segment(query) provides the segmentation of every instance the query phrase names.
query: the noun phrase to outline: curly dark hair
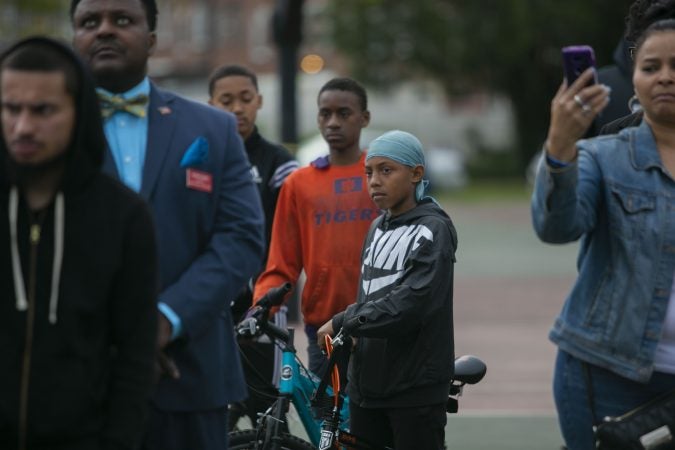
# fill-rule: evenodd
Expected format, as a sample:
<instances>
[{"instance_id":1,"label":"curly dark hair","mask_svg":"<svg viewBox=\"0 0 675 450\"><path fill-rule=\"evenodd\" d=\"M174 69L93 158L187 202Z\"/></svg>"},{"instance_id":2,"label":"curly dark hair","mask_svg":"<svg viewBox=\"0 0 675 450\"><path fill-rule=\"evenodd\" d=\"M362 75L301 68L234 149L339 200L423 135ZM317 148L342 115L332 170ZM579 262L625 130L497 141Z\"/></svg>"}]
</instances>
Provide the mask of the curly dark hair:
<instances>
[{"instance_id":1,"label":"curly dark hair","mask_svg":"<svg viewBox=\"0 0 675 450\"><path fill-rule=\"evenodd\" d=\"M216 82L221 79L231 76L242 76L247 78L250 80L257 91L259 88L256 74L251 70L243 66L234 64L232 65L226 65L216 68L209 77L208 86L208 93L212 96L214 91Z\"/></svg>"},{"instance_id":2,"label":"curly dark hair","mask_svg":"<svg viewBox=\"0 0 675 450\"><path fill-rule=\"evenodd\" d=\"M355 94L359 99L359 101L362 111L367 111L368 105L367 94L364 87L355 80L351 78L343 77L337 77L339 78L334 78L325 83L320 90L317 98L320 97L323 92L328 91L333 91L335 90L351 92Z\"/></svg>"},{"instance_id":3,"label":"curly dark hair","mask_svg":"<svg viewBox=\"0 0 675 450\"><path fill-rule=\"evenodd\" d=\"M625 20L626 26L625 38L632 44L636 42L642 33L653 23L662 20L675 18L675 0L635 0L631 6Z\"/></svg>"}]
</instances>

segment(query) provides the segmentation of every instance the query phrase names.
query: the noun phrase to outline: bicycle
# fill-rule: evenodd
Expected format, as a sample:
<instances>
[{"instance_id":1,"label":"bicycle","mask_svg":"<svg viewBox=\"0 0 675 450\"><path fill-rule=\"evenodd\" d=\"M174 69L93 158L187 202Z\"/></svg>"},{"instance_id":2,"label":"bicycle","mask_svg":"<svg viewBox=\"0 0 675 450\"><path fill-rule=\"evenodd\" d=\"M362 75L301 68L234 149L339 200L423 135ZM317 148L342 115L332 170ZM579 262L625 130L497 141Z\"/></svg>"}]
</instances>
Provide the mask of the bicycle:
<instances>
[{"instance_id":1,"label":"bicycle","mask_svg":"<svg viewBox=\"0 0 675 450\"><path fill-rule=\"evenodd\" d=\"M314 449L319 442L321 418L311 406L311 398L321 381L305 367L298 357L294 344L294 332L292 328L283 329L268 321L272 308L281 304L286 294L291 288L290 282L279 287L272 289L255 304L257 308L238 324L236 328L238 336L255 337L266 335L282 348L281 376L276 400L258 419L254 429L228 432L229 448L233 449L262 448L293 449L297 450ZM294 406L302 424L312 444L288 433L285 425L290 403ZM348 408L345 406L343 413L348 417Z\"/></svg>"},{"instance_id":2,"label":"bicycle","mask_svg":"<svg viewBox=\"0 0 675 450\"><path fill-rule=\"evenodd\" d=\"M391 448L367 441L362 437L358 436L341 426L342 418L337 413L343 405L344 399L341 395L333 395L333 408L325 415L321 430L321 438L318 449L325 450L336 448L350 448L366 450L392 450ZM459 404L457 397L462 394L463 388L466 384L475 384L482 380L486 372L486 366L477 356L465 355L456 359L454 363L455 368L446 405L447 413L457 413ZM340 392L340 378L335 366L336 355L340 352L350 352L352 343L349 331L355 329L359 324L357 317L350 323L345 323L340 331L332 338L326 336L326 347L329 358L328 368L332 371L323 377L322 382L317 391L317 397L328 391L323 390L329 377L335 392Z\"/></svg>"},{"instance_id":3,"label":"bicycle","mask_svg":"<svg viewBox=\"0 0 675 450\"><path fill-rule=\"evenodd\" d=\"M351 448L375 449L387 449L374 443L369 443L349 432L348 425L349 421L348 400L339 387L339 378L335 364L340 352L349 350L344 344L347 340L344 328L332 340L332 349L329 356L328 369L321 380L309 372L301 362L293 345L294 330L290 328L284 330L268 321L269 313L272 308L281 304L286 293L290 291L291 285L287 284L271 290L256 304L257 308L236 326L239 336L253 336L267 335L281 346L283 353L280 385L278 398L265 412L260 414L254 429L233 431L228 434L229 448L236 450L253 449L284 449L293 450L326 449L337 444ZM463 356L455 360L455 371L446 407L448 413L456 413L458 409L457 397L461 395L464 384L477 384L486 374L486 366L481 360L473 356ZM310 442L286 432L285 423L290 404L294 406ZM316 413L323 410L323 414Z\"/></svg>"}]
</instances>

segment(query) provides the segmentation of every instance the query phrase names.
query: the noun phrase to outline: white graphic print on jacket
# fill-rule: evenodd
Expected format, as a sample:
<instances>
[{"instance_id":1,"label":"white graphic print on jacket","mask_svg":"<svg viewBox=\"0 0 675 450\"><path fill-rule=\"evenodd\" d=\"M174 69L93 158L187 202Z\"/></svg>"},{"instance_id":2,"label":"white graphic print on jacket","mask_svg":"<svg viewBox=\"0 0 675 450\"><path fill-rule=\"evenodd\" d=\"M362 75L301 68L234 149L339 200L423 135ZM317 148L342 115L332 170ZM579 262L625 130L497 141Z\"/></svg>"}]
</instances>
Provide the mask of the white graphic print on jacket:
<instances>
[{"instance_id":1,"label":"white graphic print on jacket","mask_svg":"<svg viewBox=\"0 0 675 450\"><path fill-rule=\"evenodd\" d=\"M420 245L423 239L433 242L433 233L425 225L405 225L392 230L383 231L377 227L369 247L365 251L364 260L362 266L362 286L366 296L396 282L403 274L405 261L412 251L416 250Z\"/></svg>"}]
</instances>

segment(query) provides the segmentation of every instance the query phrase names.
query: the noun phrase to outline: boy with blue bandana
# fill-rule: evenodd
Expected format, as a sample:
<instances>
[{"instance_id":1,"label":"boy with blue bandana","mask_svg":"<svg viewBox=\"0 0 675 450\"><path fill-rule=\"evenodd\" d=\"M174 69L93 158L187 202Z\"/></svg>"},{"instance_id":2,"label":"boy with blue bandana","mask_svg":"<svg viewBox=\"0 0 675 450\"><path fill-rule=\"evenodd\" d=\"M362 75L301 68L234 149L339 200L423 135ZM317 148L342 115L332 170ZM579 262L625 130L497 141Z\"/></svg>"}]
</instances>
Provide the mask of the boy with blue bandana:
<instances>
[{"instance_id":1,"label":"boy with blue bandana","mask_svg":"<svg viewBox=\"0 0 675 450\"><path fill-rule=\"evenodd\" d=\"M318 333L319 345L323 345L324 335L331 335L345 324L360 323L350 333L356 340L349 367L347 391L350 397L351 431L367 440L396 448L443 449L446 420L446 405L453 369L454 352L452 303L453 297L453 273L457 243L456 231L450 219L433 198L425 196L427 182L424 178L425 162L421 142L410 133L394 130L384 134L371 143L365 164L369 192L373 202L386 212L373 222L363 245L361 275L356 302L322 326Z\"/></svg>"}]
</instances>

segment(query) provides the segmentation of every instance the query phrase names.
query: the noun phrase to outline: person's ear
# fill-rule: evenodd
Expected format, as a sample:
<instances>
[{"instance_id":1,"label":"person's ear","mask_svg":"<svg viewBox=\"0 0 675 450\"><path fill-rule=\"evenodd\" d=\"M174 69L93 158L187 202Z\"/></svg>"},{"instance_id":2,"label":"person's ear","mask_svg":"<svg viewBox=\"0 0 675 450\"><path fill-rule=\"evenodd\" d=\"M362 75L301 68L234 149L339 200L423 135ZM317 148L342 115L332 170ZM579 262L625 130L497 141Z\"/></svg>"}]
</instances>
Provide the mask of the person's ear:
<instances>
[{"instance_id":1,"label":"person's ear","mask_svg":"<svg viewBox=\"0 0 675 450\"><path fill-rule=\"evenodd\" d=\"M420 165L417 165L411 169L412 175L412 179L413 183L421 182L424 177L425 170L424 166Z\"/></svg>"},{"instance_id":2,"label":"person's ear","mask_svg":"<svg viewBox=\"0 0 675 450\"><path fill-rule=\"evenodd\" d=\"M208 100L208 104L212 106L216 106L215 105L214 103L215 103L212 97L211 96Z\"/></svg>"},{"instance_id":3,"label":"person's ear","mask_svg":"<svg viewBox=\"0 0 675 450\"><path fill-rule=\"evenodd\" d=\"M257 107L256 109L259 110L262 108L263 102L263 96L261 94L257 94L257 99L258 97L257 104L258 102Z\"/></svg>"},{"instance_id":4,"label":"person's ear","mask_svg":"<svg viewBox=\"0 0 675 450\"><path fill-rule=\"evenodd\" d=\"M155 31L149 33L148 40L148 56L152 56L154 53L156 48L157 42L157 35Z\"/></svg>"},{"instance_id":5,"label":"person's ear","mask_svg":"<svg viewBox=\"0 0 675 450\"><path fill-rule=\"evenodd\" d=\"M362 112L362 119L361 128L364 128L368 126L370 121L370 112L367 110L366 110Z\"/></svg>"}]
</instances>

